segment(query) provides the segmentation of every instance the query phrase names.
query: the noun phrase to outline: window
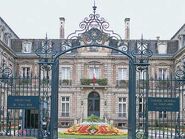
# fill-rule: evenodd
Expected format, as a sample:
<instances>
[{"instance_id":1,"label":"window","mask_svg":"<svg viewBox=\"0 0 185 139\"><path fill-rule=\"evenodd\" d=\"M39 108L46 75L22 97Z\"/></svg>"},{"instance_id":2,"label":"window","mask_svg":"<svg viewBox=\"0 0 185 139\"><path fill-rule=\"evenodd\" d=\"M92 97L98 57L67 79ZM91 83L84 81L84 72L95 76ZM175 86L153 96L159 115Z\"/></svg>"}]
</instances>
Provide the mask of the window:
<instances>
[{"instance_id":1,"label":"window","mask_svg":"<svg viewBox=\"0 0 185 139\"><path fill-rule=\"evenodd\" d=\"M62 117L69 117L69 97L62 97L62 115L61 113Z\"/></svg>"},{"instance_id":2,"label":"window","mask_svg":"<svg viewBox=\"0 0 185 139\"><path fill-rule=\"evenodd\" d=\"M4 35L4 41L7 45L8 43L8 37L6 32Z\"/></svg>"},{"instance_id":3,"label":"window","mask_svg":"<svg viewBox=\"0 0 185 139\"><path fill-rule=\"evenodd\" d=\"M51 75L51 71L47 70L49 71L43 70L41 72L41 79L50 79Z\"/></svg>"},{"instance_id":4,"label":"window","mask_svg":"<svg viewBox=\"0 0 185 139\"><path fill-rule=\"evenodd\" d=\"M146 80L146 71L141 70L143 71L139 72L139 79Z\"/></svg>"},{"instance_id":5,"label":"window","mask_svg":"<svg viewBox=\"0 0 185 139\"><path fill-rule=\"evenodd\" d=\"M159 112L159 118L167 118L167 112L165 111L161 111L163 112Z\"/></svg>"},{"instance_id":6,"label":"window","mask_svg":"<svg viewBox=\"0 0 185 139\"><path fill-rule=\"evenodd\" d=\"M167 69L165 68L159 68L158 78L162 80L167 79Z\"/></svg>"},{"instance_id":7,"label":"window","mask_svg":"<svg viewBox=\"0 0 185 139\"><path fill-rule=\"evenodd\" d=\"M22 43L22 52L25 53L31 53L32 46L32 42L26 42L28 41Z\"/></svg>"},{"instance_id":8,"label":"window","mask_svg":"<svg viewBox=\"0 0 185 139\"><path fill-rule=\"evenodd\" d=\"M31 71L30 67L22 67L21 71L22 73L21 72L21 77L26 78L30 78L31 76Z\"/></svg>"},{"instance_id":9,"label":"window","mask_svg":"<svg viewBox=\"0 0 185 139\"><path fill-rule=\"evenodd\" d=\"M118 80L128 80L128 76L127 69L125 68L118 68Z\"/></svg>"},{"instance_id":10,"label":"window","mask_svg":"<svg viewBox=\"0 0 185 139\"><path fill-rule=\"evenodd\" d=\"M158 45L158 53L161 54L166 54L167 52L167 43L165 42L160 42Z\"/></svg>"},{"instance_id":11,"label":"window","mask_svg":"<svg viewBox=\"0 0 185 139\"><path fill-rule=\"evenodd\" d=\"M71 78L71 68L69 67L62 67L61 70L60 75L61 73L61 79L64 80L70 80Z\"/></svg>"},{"instance_id":12,"label":"window","mask_svg":"<svg viewBox=\"0 0 185 139\"><path fill-rule=\"evenodd\" d=\"M118 116L121 117L126 117L126 98L124 97L120 97L119 100L119 112Z\"/></svg>"},{"instance_id":13,"label":"window","mask_svg":"<svg viewBox=\"0 0 185 139\"><path fill-rule=\"evenodd\" d=\"M64 67L64 66L60 68L59 75L60 80L59 81L59 85L64 87L67 86L71 86L72 85L71 74L71 67L67 66Z\"/></svg>"},{"instance_id":14,"label":"window","mask_svg":"<svg viewBox=\"0 0 185 139\"><path fill-rule=\"evenodd\" d=\"M127 88L128 86L128 80L127 82L128 78L128 73L126 68L118 68L117 77L116 86L120 88Z\"/></svg>"},{"instance_id":15,"label":"window","mask_svg":"<svg viewBox=\"0 0 185 139\"><path fill-rule=\"evenodd\" d=\"M95 76L97 80L98 79L100 78L100 71L99 67L93 66L95 67L90 67L89 72L89 78L92 79L93 79L93 76Z\"/></svg>"},{"instance_id":16,"label":"window","mask_svg":"<svg viewBox=\"0 0 185 139\"><path fill-rule=\"evenodd\" d=\"M40 71L40 77L42 86L43 85L49 85L47 84L52 83L50 82L51 80L50 81L51 75L51 71L50 70L46 68L46 69Z\"/></svg>"}]
</instances>

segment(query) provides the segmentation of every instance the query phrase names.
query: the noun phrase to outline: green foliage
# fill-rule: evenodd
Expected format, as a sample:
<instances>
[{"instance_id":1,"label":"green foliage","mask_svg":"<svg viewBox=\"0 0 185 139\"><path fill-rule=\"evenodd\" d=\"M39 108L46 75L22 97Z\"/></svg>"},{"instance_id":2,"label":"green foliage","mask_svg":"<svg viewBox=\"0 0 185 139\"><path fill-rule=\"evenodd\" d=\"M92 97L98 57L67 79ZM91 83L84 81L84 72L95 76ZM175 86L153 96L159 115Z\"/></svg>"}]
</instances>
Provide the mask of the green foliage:
<instances>
[{"instance_id":1,"label":"green foliage","mask_svg":"<svg viewBox=\"0 0 185 139\"><path fill-rule=\"evenodd\" d=\"M63 83L69 84L70 80L66 79L62 80Z\"/></svg>"},{"instance_id":2,"label":"green foliage","mask_svg":"<svg viewBox=\"0 0 185 139\"><path fill-rule=\"evenodd\" d=\"M86 121L91 122L100 122L101 120L99 117L92 114L92 115L87 118Z\"/></svg>"},{"instance_id":3,"label":"green foliage","mask_svg":"<svg viewBox=\"0 0 185 139\"><path fill-rule=\"evenodd\" d=\"M95 131L98 130L96 126L97 125L91 125L88 130L91 131L91 130Z\"/></svg>"},{"instance_id":4,"label":"green foliage","mask_svg":"<svg viewBox=\"0 0 185 139\"><path fill-rule=\"evenodd\" d=\"M81 85L90 85L92 83L92 79L81 79L80 82L81 80Z\"/></svg>"},{"instance_id":5,"label":"green foliage","mask_svg":"<svg viewBox=\"0 0 185 139\"><path fill-rule=\"evenodd\" d=\"M104 79L96 79L96 83L99 85L103 85L101 86L107 85L108 81L105 77ZM91 85L89 84L93 83L93 79L81 79L80 82L81 80L81 85Z\"/></svg>"},{"instance_id":6,"label":"green foliage","mask_svg":"<svg viewBox=\"0 0 185 139\"><path fill-rule=\"evenodd\" d=\"M21 80L20 84L30 84L31 83L31 79L27 78L29 79L26 78Z\"/></svg>"},{"instance_id":7,"label":"green foliage","mask_svg":"<svg viewBox=\"0 0 185 139\"><path fill-rule=\"evenodd\" d=\"M65 85L71 85L72 81L67 79L62 79L64 80L60 80L60 84Z\"/></svg>"},{"instance_id":8,"label":"green foliage","mask_svg":"<svg viewBox=\"0 0 185 139\"><path fill-rule=\"evenodd\" d=\"M128 86L128 80L117 80L117 87L123 88L127 88Z\"/></svg>"},{"instance_id":9,"label":"green foliage","mask_svg":"<svg viewBox=\"0 0 185 139\"><path fill-rule=\"evenodd\" d=\"M49 80L47 79L43 79L42 82L42 84L49 84Z\"/></svg>"},{"instance_id":10,"label":"green foliage","mask_svg":"<svg viewBox=\"0 0 185 139\"><path fill-rule=\"evenodd\" d=\"M99 85L107 85L108 81L107 78L103 78L105 79L97 79L96 83L97 82Z\"/></svg>"}]
</instances>

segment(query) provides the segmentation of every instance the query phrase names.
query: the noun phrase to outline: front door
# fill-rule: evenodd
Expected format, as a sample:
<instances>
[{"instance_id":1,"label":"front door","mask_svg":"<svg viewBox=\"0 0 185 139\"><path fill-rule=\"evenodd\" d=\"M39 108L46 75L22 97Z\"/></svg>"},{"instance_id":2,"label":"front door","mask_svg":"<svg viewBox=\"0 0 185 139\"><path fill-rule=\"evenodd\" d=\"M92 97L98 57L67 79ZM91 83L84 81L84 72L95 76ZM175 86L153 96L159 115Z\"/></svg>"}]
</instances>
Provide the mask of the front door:
<instances>
[{"instance_id":1,"label":"front door","mask_svg":"<svg viewBox=\"0 0 185 139\"><path fill-rule=\"evenodd\" d=\"M95 115L99 117L100 115L100 97L98 93L96 92L91 92L88 97L88 116Z\"/></svg>"}]
</instances>

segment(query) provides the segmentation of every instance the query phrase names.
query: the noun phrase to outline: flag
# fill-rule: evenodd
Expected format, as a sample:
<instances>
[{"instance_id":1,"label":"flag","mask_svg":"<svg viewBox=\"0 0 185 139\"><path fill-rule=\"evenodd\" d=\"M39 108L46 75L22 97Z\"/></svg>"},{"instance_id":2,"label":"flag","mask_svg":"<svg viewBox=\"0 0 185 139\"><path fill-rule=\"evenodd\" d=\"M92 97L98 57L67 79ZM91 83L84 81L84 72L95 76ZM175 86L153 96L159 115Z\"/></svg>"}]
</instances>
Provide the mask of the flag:
<instances>
[{"instance_id":1,"label":"flag","mask_svg":"<svg viewBox=\"0 0 185 139\"><path fill-rule=\"evenodd\" d=\"M93 84L94 86L96 82L96 76L95 67L93 70L93 82L92 80Z\"/></svg>"}]
</instances>

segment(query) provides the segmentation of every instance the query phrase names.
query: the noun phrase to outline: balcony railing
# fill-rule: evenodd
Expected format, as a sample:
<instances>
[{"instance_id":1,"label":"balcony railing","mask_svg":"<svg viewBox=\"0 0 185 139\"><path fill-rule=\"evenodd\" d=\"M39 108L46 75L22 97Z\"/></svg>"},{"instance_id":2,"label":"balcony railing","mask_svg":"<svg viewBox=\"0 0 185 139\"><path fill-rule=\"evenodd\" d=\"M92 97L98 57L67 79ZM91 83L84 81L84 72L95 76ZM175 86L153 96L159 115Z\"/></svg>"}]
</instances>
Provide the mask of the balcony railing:
<instances>
[{"instance_id":1,"label":"balcony railing","mask_svg":"<svg viewBox=\"0 0 185 139\"><path fill-rule=\"evenodd\" d=\"M71 86L72 84L72 80L66 79L62 80L59 80L59 85L61 86L65 86L63 87L67 86Z\"/></svg>"},{"instance_id":2,"label":"balcony railing","mask_svg":"<svg viewBox=\"0 0 185 139\"><path fill-rule=\"evenodd\" d=\"M69 117L69 113L65 112L62 112L61 115L63 117Z\"/></svg>"},{"instance_id":3,"label":"balcony railing","mask_svg":"<svg viewBox=\"0 0 185 139\"><path fill-rule=\"evenodd\" d=\"M171 84L169 80L159 80L155 81L156 83L156 88L163 89L170 88L171 86Z\"/></svg>"},{"instance_id":4,"label":"balcony railing","mask_svg":"<svg viewBox=\"0 0 185 139\"><path fill-rule=\"evenodd\" d=\"M116 87L121 88L128 88L128 80L117 80L116 83Z\"/></svg>"},{"instance_id":5,"label":"balcony railing","mask_svg":"<svg viewBox=\"0 0 185 139\"><path fill-rule=\"evenodd\" d=\"M144 79L141 79L137 80L137 87L141 89L145 89L146 88L149 81Z\"/></svg>"},{"instance_id":6,"label":"balcony railing","mask_svg":"<svg viewBox=\"0 0 185 139\"><path fill-rule=\"evenodd\" d=\"M108 82L107 78L102 78L104 79L96 79L95 84L96 85L102 86L106 86L108 83ZM80 80L81 84L82 85L92 85L93 83L93 79L82 79Z\"/></svg>"},{"instance_id":7,"label":"balcony railing","mask_svg":"<svg viewBox=\"0 0 185 139\"><path fill-rule=\"evenodd\" d=\"M32 83L32 79L30 78L20 78L19 80L19 84L22 85L28 85Z\"/></svg>"},{"instance_id":8,"label":"balcony railing","mask_svg":"<svg viewBox=\"0 0 185 139\"><path fill-rule=\"evenodd\" d=\"M123 113L118 113L118 117L126 118L127 117L127 113L125 112L121 112Z\"/></svg>"}]
</instances>

